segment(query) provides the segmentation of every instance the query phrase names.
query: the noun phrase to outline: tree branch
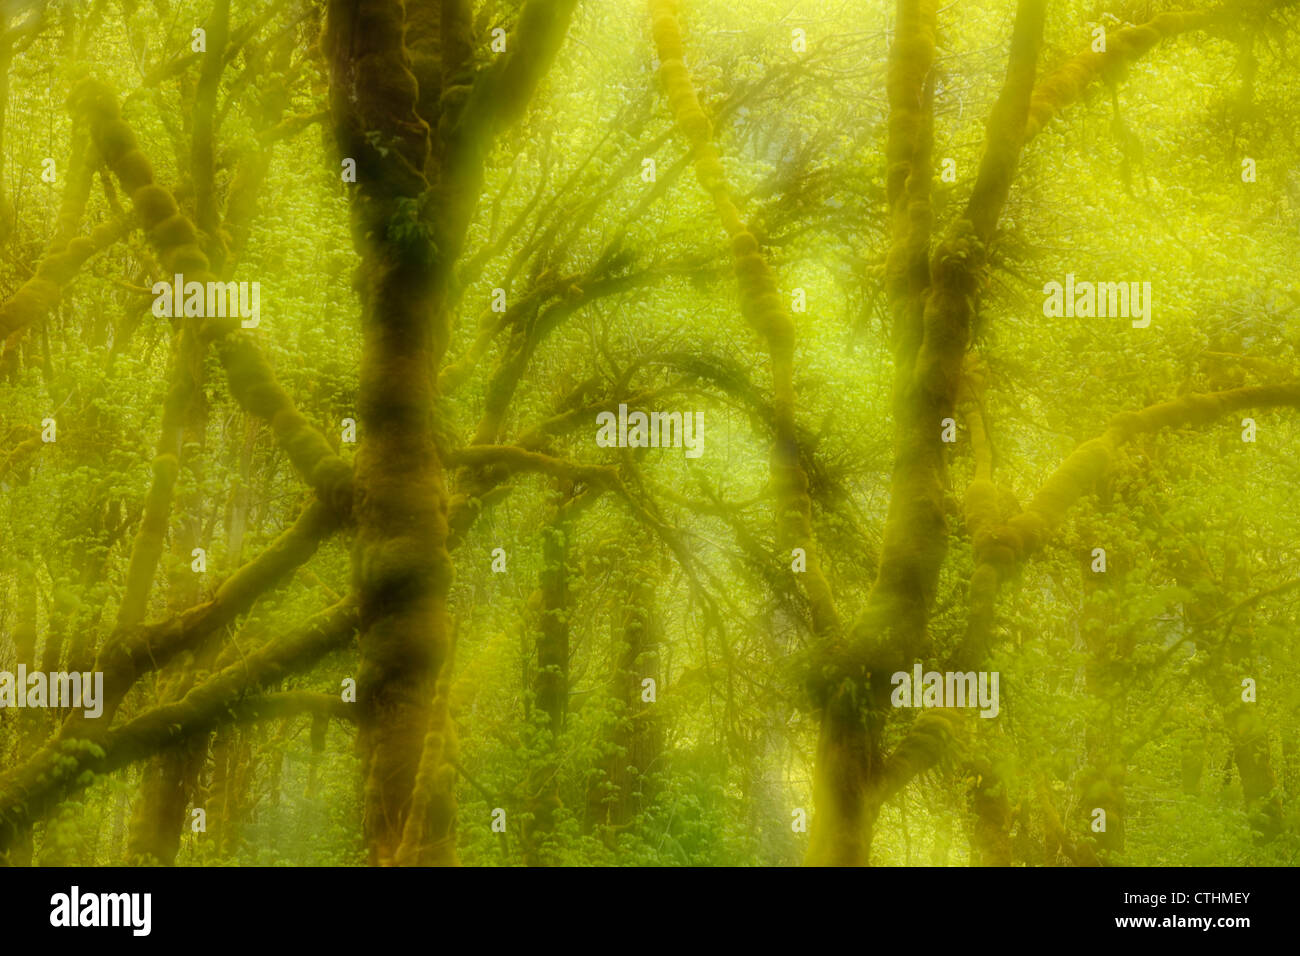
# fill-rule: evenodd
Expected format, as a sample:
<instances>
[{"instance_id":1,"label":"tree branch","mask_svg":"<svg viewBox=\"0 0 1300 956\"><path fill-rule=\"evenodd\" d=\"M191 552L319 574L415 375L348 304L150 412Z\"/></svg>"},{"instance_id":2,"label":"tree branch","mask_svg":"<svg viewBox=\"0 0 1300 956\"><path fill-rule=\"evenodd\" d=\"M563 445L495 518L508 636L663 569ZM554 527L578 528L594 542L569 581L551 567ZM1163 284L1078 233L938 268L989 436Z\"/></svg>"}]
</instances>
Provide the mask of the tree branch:
<instances>
[{"instance_id":1,"label":"tree branch","mask_svg":"<svg viewBox=\"0 0 1300 956\"><path fill-rule=\"evenodd\" d=\"M70 795L90 784L96 775L111 772L150 755L168 745L209 730L226 721L278 715L298 705L325 710L317 695L289 697L280 703L268 702L274 695L249 701L249 691L275 684L289 674L310 665L330 651L346 646L353 638L359 621L355 607L346 600L315 616L295 632L267 644L195 687L181 701L156 707L115 730L108 730L104 721L82 721L74 729L69 726L25 763L0 774L0 862L4 862L19 833Z\"/></svg>"}]
</instances>

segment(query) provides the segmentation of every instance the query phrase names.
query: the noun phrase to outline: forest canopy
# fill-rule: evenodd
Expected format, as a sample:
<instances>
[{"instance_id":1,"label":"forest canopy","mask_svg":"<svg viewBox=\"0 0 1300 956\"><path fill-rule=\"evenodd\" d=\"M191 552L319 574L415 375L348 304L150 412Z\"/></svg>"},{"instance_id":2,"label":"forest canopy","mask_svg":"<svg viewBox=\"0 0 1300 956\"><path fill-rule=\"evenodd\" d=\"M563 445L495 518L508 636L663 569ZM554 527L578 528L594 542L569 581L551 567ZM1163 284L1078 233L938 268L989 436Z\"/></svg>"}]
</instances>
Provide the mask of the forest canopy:
<instances>
[{"instance_id":1,"label":"forest canopy","mask_svg":"<svg viewBox=\"0 0 1300 956\"><path fill-rule=\"evenodd\" d=\"M1300 3L1290 0L284 0L0 0L0 863L27 865L1291 865L1300 857L1300 463Z\"/></svg>"}]
</instances>

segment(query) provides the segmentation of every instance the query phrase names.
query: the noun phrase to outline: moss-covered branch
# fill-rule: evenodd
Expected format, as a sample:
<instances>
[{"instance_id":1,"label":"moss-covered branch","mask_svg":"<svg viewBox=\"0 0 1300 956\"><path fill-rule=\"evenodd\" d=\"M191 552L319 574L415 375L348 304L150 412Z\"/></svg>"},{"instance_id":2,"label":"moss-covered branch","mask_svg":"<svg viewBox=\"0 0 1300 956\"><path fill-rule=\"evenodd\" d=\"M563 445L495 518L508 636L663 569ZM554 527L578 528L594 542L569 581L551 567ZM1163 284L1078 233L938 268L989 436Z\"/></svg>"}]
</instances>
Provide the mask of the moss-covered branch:
<instances>
[{"instance_id":1,"label":"moss-covered branch","mask_svg":"<svg viewBox=\"0 0 1300 956\"><path fill-rule=\"evenodd\" d=\"M79 128L74 131L65 188L57 215L53 237L33 276L20 286L0 306L0 340L7 339L16 332L42 320L59 305L63 289L76 275L88 259L111 246L126 235L131 225L123 219L97 225L86 237L74 235L84 215L92 180L94 151L87 130Z\"/></svg>"},{"instance_id":2,"label":"moss-covered branch","mask_svg":"<svg viewBox=\"0 0 1300 956\"><path fill-rule=\"evenodd\" d=\"M1023 144L1028 137L1027 129L1045 18L1046 0L1020 0L1011 43L1005 81L987 122L985 147L965 216L972 224L975 237L985 246L991 241L1017 169Z\"/></svg>"},{"instance_id":3,"label":"moss-covered branch","mask_svg":"<svg viewBox=\"0 0 1300 956\"><path fill-rule=\"evenodd\" d=\"M1079 100L1093 83L1105 79L1112 79L1162 40L1209 25L1217 15L1210 12L1162 12L1145 24L1108 32L1105 52L1088 51L1072 57L1043 79L1034 90L1024 137L1026 142L1038 134L1052 118Z\"/></svg>"},{"instance_id":4,"label":"moss-covered branch","mask_svg":"<svg viewBox=\"0 0 1300 956\"><path fill-rule=\"evenodd\" d=\"M204 246L214 272L221 274L227 251L221 225L221 216L215 183L216 161L217 97L224 68L226 48L229 37L230 0L214 0L211 12L205 26L207 50L204 54L192 110L191 167L195 193L196 224L204 241Z\"/></svg>"},{"instance_id":5,"label":"moss-covered branch","mask_svg":"<svg viewBox=\"0 0 1300 956\"><path fill-rule=\"evenodd\" d=\"M1011 41L1007 75L987 125L985 150L967 217L956 222L935 253L931 266L931 286L925 300L922 338L912 367L903 369L895 384L895 459L878 576L869 597L867 610L854 627L853 644L875 672L889 672L925 652L925 628L946 549L947 531L942 500L948 472L943 444L939 438L942 422L954 415L967 355L985 245L1002 207L1019 154L1043 26L1045 0L1021 0Z\"/></svg>"},{"instance_id":6,"label":"moss-covered branch","mask_svg":"<svg viewBox=\"0 0 1300 956\"><path fill-rule=\"evenodd\" d=\"M217 280L194 227L168 191L156 183L148 160L138 147L134 133L122 117L113 91L101 82L89 78L78 83L69 99L75 118L87 126L100 153L132 201L133 207L167 274L184 274L189 281L205 282ZM202 341L214 343L229 378L232 394L247 411L267 421L299 473L326 503L346 514L351 505L351 467L335 454L327 439L298 412L253 340L239 329L240 317L206 317L197 333ZM167 452L161 450L155 462L155 490L159 500L170 495L167 475L175 469L175 461L167 461Z\"/></svg>"},{"instance_id":7,"label":"moss-covered branch","mask_svg":"<svg viewBox=\"0 0 1300 956\"><path fill-rule=\"evenodd\" d=\"M337 527L337 514L317 501L309 506L293 524L255 558L242 566L219 586L211 598L163 622L121 627L111 634L100 649L93 669L104 673L104 715L109 719L129 690L141 676L161 666L181 652L197 648L205 638L249 610L260 596L310 559L321 541ZM68 721L75 722L79 719L74 712Z\"/></svg>"},{"instance_id":8,"label":"moss-covered branch","mask_svg":"<svg viewBox=\"0 0 1300 956\"><path fill-rule=\"evenodd\" d=\"M584 482L595 485L608 485L617 480L617 471L613 467L589 465L568 461L517 446L495 445L470 445L457 450L449 456L449 463L473 467L493 467L502 468L509 472L533 471L576 482Z\"/></svg>"},{"instance_id":9,"label":"moss-covered branch","mask_svg":"<svg viewBox=\"0 0 1300 956\"><path fill-rule=\"evenodd\" d=\"M517 25L507 42L507 52L474 80L473 88L460 121L478 125L490 136L516 122L522 117L540 82L547 72L564 38L577 0L527 0L520 13ZM460 31L444 30L444 43L463 35L468 26L467 18L459 21Z\"/></svg>"},{"instance_id":10,"label":"moss-covered branch","mask_svg":"<svg viewBox=\"0 0 1300 956\"><path fill-rule=\"evenodd\" d=\"M279 716L300 706L312 712L334 712L333 702L327 708L317 695L290 697L283 701L259 704L249 693L274 685L290 674L306 668L328 652L348 645L353 640L358 621L356 607L345 601L317 615L293 633L269 643L195 687L179 701L154 708L111 731L105 719L65 726L62 732L24 764L0 773L0 862L4 862L18 832L66 798L91 783L96 775L108 773L151 755L166 746L210 730L228 720L255 719L260 716Z\"/></svg>"},{"instance_id":11,"label":"moss-covered branch","mask_svg":"<svg viewBox=\"0 0 1300 956\"><path fill-rule=\"evenodd\" d=\"M39 429L29 426L11 431L10 440L18 435L25 434L29 436L15 444L0 461L0 479L13 469L17 467L27 458L39 451L44 443L41 438Z\"/></svg>"},{"instance_id":12,"label":"moss-covered branch","mask_svg":"<svg viewBox=\"0 0 1300 956\"><path fill-rule=\"evenodd\" d=\"M947 544L944 498L948 470L940 430L953 415L961 386L986 244L1006 196L1019 154L1043 27L1045 0L1019 0L1006 78L987 125L985 153L967 214L953 225L931 259L927 276L918 261L920 236L928 234L928 186L913 181L929 172L929 128L932 105L927 83L933 55L933 4L899 0L898 28L891 53L890 184L892 246L887 273L894 323L894 461L878 573L847 642L826 642L815 649L808 680L822 717L814 791L817 808L807 860L819 864L863 864L882 795L925 764L931 741L924 734L898 755L886 777L880 736L889 711L889 675L930 652L928 624Z\"/></svg>"},{"instance_id":13,"label":"moss-covered branch","mask_svg":"<svg viewBox=\"0 0 1300 956\"><path fill-rule=\"evenodd\" d=\"M933 70L936 22L935 0L897 0L894 40L890 47L886 83L889 106L889 118L885 155L887 165L886 184L890 239L885 268L886 283L892 314L892 335L896 381L909 373L922 339L923 296L930 283L929 264L932 217L930 198L932 173L933 101Z\"/></svg>"},{"instance_id":14,"label":"moss-covered branch","mask_svg":"<svg viewBox=\"0 0 1300 956\"><path fill-rule=\"evenodd\" d=\"M1101 435L1079 445L1045 481L1024 510L1004 522L986 522L971 529L975 565L968 597L973 607L984 608L984 613L972 616L956 660L968 665L986 658L992 639L992 603L1000 587L1018 567L1043 548L1064 521L1069 509L1110 473L1121 446L1140 435L1167 429L1205 426L1230 413L1252 408L1286 407L1300 408L1300 383L1254 386L1210 393L1189 393L1173 400L1115 416Z\"/></svg>"},{"instance_id":15,"label":"moss-covered branch","mask_svg":"<svg viewBox=\"0 0 1300 956\"><path fill-rule=\"evenodd\" d=\"M802 548L806 557L806 571L800 576L811 606L813 631L822 638L837 632L840 625L832 590L821 566L812 532L808 476L801 464L795 415L794 364L794 325L754 234L746 227L732 199L718 151L712 141L713 128L703 111L685 64L677 0L649 0L653 35L660 61L659 72L676 124L689 144L699 182L712 199L731 244L734 267L739 283L741 313L763 341L771 359L775 432L769 467L775 494L783 549Z\"/></svg>"}]
</instances>

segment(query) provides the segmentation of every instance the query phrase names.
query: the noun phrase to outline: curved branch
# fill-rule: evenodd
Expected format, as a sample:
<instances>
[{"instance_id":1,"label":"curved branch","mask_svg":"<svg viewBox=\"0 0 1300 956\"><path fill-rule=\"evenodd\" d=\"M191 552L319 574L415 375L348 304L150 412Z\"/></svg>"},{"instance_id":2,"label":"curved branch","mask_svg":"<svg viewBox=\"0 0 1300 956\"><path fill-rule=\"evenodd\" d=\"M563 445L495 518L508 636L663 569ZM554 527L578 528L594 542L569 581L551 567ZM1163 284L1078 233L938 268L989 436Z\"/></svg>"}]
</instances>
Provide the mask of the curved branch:
<instances>
[{"instance_id":1,"label":"curved branch","mask_svg":"<svg viewBox=\"0 0 1300 956\"><path fill-rule=\"evenodd\" d=\"M111 634L100 650L93 669L104 673L104 715L99 719L108 722L125 695L140 677L160 667L179 653L196 648L203 639L250 609L258 597L311 557L322 539L337 527L337 515L321 502L315 502L300 515L296 522L256 557L242 566L218 587L212 598L166 621L118 629ZM85 720L73 714L68 723Z\"/></svg>"},{"instance_id":2,"label":"curved branch","mask_svg":"<svg viewBox=\"0 0 1300 956\"><path fill-rule=\"evenodd\" d=\"M64 289L89 258L113 245L130 231L130 223L124 219L103 223L95 227L88 236L74 236L83 215L89 195L93 171L89 138L80 131L74 135L69 165L68 183L61 200L53 238L33 275L0 305L0 340L7 339L16 332L42 320L58 306Z\"/></svg>"},{"instance_id":3,"label":"curved branch","mask_svg":"<svg viewBox=\"0 0 1300 956\"><path fill-rule=\"evenodd\" d=\"M609 466L586 465L557 458L516 446L498 445L470 445L450 453L447 458L450 464L475 467L501 467L513 472L526 471L536 471L556 477L608 487L617 481L617 470Z\"/></svg>"},{"instance_id":4,"label":"curved branch","mask_svg":"<svg viewBox=\"0 0 1300 956\"><path fill-rule=\"evenodd\" d=\"M116 729L106 730L106 721L83 722L74 730L68 727L24 764L0 773L0 862L4 861L18 834L64 799L91 783L96 775L110 772L151 755L167 745L214 728L225 721L278 715L295 706L324 708L315 695L290 697L281 703L266 703L271 697L249 700L248 691L274 684L293 672L305 668L330 651L346 646L352 639L359 623L355 606L346 600L313 617L300 630L267 644L195 687L181 701L156 707Z\"/></svg>"},{"instance_id":5,"label":"curved branch","mask_svg":"<svg viewBox=\"0 0 1300 956\"><path fill-rule=\"evenodd\" d=\"M1024 139L1026 143L1037 135L1052 118L1082 98L1089 86L1100 79L1114 76L1161 41L1191 30L1204 28L1218 16L1213 12L1194 11L1161 13L1145 24L1109 32L1106 39L1106 53L1084 52L1069 59L1039 83L1033 92Z\"/></svg>"},{"instance_id":6,"label":"curved branch","mask_svg":"<svg viewBox=\"0 0 1300 956\"><path fill-rule=\"evenodd\" d=\"M1137 411L1117 414L1102 434L1079 445L1048 478L1022 512L1004 522L972 528L974 560L969 599L973 611L962 644L956 656L959 665L970 665L983 660L990 649L993 631L993 602L1002 583L1023 563L1044 547L1051 534L1061 525L1069 508L1109 473L1119 448L1136 436L1165 429L1205 425L1227 413L1250 408L1285 407L1300 408L1300 383L1246 387L1210 393L1193 393Z\"/></svg>"},{"instance_id":7,"label":"curved branch","mask_svg":"<svg viewBox=\"0 0 1300 956\"><path fill-rule=\"evenodd\" d=\"M69 100L74 117L89 126L95 144L128 195L167 273L185 275L187 279L204 283L218 279L200 245L197 230L179 208L172 194L155 182L151 165L139 148L132 128L122 119L116 96L105 83L85 78L74 89ZM198 339L215 344L236 399L244 409L269 423L298 472L326 503L344 515L350 513L352 468L336 454L322 433L309 423L277 381L270 366L251 338L240 332L240 317L205 318ZM155 460L155 469L176 467L162 452ZM161 493L163 482L154 482Z\"/></svg>"},{"instance_id":8,"label":"curved branch","mask_svg":"<svg viewBox=\"0 0 1300 956\"><path fill-rule=\"evenodd\" d=\"M783 547L802 548L806 560L802 579L813 613L813 632L824 638L839 632L840 622L831 587L821 567L812 532L808 474L801 465L797 427L794 414L796 399L793 381L794 326L755 236L743 222L732 198L718 152L712 141L712 127L703 110L684 62L684 49L676 0L650 0L653 36L660 59L659 72L676 124L690 145L699 183L713 200L719 219L731 240L733 263L739 285L741 312L753 331L763 339L771 360L775 437L768 465L776 496Z\"/></svg>"}]
</instances>

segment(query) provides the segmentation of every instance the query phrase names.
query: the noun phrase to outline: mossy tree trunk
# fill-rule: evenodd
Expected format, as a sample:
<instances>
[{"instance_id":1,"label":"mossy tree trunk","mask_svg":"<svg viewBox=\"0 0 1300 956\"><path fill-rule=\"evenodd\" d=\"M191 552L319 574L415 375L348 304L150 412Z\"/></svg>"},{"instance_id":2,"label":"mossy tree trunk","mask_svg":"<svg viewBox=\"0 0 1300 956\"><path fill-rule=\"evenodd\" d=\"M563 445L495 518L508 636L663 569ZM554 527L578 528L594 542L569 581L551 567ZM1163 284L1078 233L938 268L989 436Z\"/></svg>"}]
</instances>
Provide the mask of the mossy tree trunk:
<instances>
[{"instance_id":1,"label":"mossy tree trunk","mask_svg":"<svg viewBox=\"0 0 1300 956\"><path fill-rule=\"evenodd\" d=\"M532 1L522 8L511 52L484 69L477 67L470 7L466 0L444 0L435 23L425 7L394 0L331 0L323 45L330 62L330 105L340 157L356 161L356 186L350 187L354 243L361 260L356 282L362 303L363 345L358 421L361 433L355 471L353 576L364 630L357 699L362 713L359 738L365 776L364 825L373 863L436 865L455 864L455 729L446 700L453 647L447 601L453 570L448 544L449 500L436 406L438 376L450 337L453 275L482 186L485 157L498 130L521 115L564 35L574 0Z\"/></svg>"}]
</instances>

